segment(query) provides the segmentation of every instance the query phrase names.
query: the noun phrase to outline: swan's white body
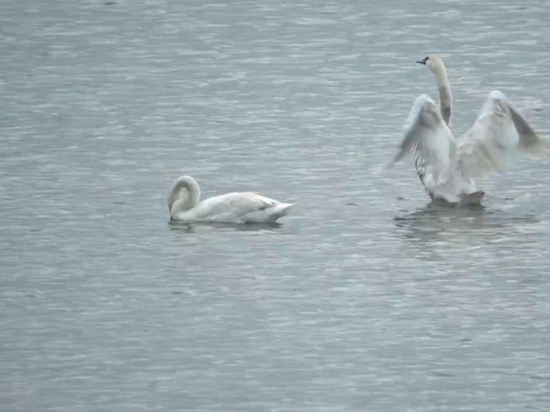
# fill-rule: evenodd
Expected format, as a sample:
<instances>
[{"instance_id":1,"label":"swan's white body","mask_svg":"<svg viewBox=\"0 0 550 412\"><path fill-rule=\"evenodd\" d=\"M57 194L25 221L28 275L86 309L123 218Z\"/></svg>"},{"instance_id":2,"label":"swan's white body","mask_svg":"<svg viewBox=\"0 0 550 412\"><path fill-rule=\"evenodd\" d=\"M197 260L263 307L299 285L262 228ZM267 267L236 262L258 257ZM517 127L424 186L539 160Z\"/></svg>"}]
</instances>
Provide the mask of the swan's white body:
<instances>
[{"instance_id":1,"label":"swan's white body","mask_svg":"<svg viewBox=\"0 0 550 412\"><path fill-rule=\"evenodd\" d=\"M478 117L471 128L458 140L454 138L448 126L451 114L450 88L442 59L436 55L429 55L422 63L427 65L435 74L440 93L441 109L437 108L434 101L425 94L417 98L412 108L405 126L405 136L400 146L400 151L394 159L394 163L409 153L413 154L416 170L425 188L432 200L440 200L455 204L479 204L484 193L476 190L473 178L480 178L492 171L501 171L510 165L520 150L536 156L544 156L544 143L525 119L499 90L490 92Z\"/></svg>"},{"instance_id":2,"label":"swan's white body","mask_svg":"<svg viewBox=\"0 0 550 412\"><path fill-rule=\"evenodd\" d=\"M255 193L237 192L216 196L200 201L200 189L198 183L190 176L180 176L174 184L168 199L168 203L171 219L186 222L212 222L235 223L272 223L281 217L286 215L294 205L287 203L282 203L275 200Z\"/></svg>"}]
</instances>

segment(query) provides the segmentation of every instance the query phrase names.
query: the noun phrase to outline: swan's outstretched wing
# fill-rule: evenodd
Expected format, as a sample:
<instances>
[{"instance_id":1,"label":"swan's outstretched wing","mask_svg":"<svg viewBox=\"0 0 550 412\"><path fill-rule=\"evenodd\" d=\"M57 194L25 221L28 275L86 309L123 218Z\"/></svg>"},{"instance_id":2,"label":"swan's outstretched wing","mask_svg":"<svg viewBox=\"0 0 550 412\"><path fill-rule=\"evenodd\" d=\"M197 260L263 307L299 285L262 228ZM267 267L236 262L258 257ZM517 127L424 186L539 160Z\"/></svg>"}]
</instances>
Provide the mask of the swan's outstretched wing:
<instances>
[{"instance_id":1,"label":"swan's outstretched wing","mask_svg":"<svg viewBox=\"0 0 550 412\"><path fill-rule=\"evenodd\" d=\"M474 125L459 139L458 147L459 159L464 175L473 178L482 176L491 171L500 171L510 166L521 150L538 157L544 156L544 143L524 118L507 99L505 95L499 91L490 92Z\"/></svg>"},{"instance_id":2,"label":"swan's outstretched wing","mask_svg":"<svg viewBox=\"0 0 550 412\"><path fill-rule=\"evenodd\" d=\"M421 95L415 101L405 125L405 136L399 147L399 152L390 165L400 160L409 153L413 154L417 172L427 190L432 193L441 185L446 182L455 164L455 154L456 146L454 137L442 118L439 110L432 99L426 95Z\"/></svg>"}]
</instances>

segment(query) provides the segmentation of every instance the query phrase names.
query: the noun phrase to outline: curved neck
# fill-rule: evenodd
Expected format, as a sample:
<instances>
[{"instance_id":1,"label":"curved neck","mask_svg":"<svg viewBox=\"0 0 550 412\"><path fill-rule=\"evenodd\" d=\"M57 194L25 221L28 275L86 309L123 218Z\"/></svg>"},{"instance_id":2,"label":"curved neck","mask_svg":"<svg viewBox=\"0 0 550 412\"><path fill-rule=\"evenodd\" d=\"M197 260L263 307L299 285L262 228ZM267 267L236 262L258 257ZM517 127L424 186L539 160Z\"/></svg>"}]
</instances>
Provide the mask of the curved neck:
<instances>
[{"instance_id":1,"label":"curved neck","mask_svg":"<svg viewBox=\"0 0 550 412\"><path fill-rule=\"evenodd\" d=\"M445 67L441 64L434 68L433 72L435 76L438 88L440 100L440 108L443 119L448 126L451 116L451 104L452 98L450 85Z\"/></svg>"},{"instance_id":2,"label":"curved neck","mask_svg":"<svg viewBox=\"0 0 550 412\"><path fill-rule=\"evenodd\" d=\"M199 185L191 176L181 176L175 182L168 198L168 205L171 216L175 214L175 213L187 211L195 207L199 203L201 194Z\"/></svg>"}]
</instances>

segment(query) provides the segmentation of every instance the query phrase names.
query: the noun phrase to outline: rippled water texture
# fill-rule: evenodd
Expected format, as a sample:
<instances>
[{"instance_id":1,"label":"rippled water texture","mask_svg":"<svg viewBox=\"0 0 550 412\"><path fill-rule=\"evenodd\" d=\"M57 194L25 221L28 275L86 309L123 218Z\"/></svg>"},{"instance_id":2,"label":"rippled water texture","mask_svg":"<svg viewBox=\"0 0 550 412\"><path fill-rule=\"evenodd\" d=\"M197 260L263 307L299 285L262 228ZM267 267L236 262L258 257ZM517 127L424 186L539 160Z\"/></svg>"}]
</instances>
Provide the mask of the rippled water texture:
<instances>
[{"instance_id":1,"label":"rippled water texture","mask_svg":"<svg viewBox=\"0 0 550 412\"><path fill-rule=\"evenodd\" d=\"M481 181L479 187L487 192L484 209L459 210L430 207L409 159L388 172L383 170L401 137L401 128L414 98L425 91L437 97L432 75L415 61L434 51L445 55L454 94L453 129L457 135L469 128L490 89L500 89L515 101L542 136L550 139L550 7L547 1L364 1L79 1L7 0L0 5L0 161L0 296L0 410L5 411L505 411L550 411L550 202L548 161L525 161L505 174ZM169 224L165 198L172 182L180 174L194 175L206 196L232 191L254 191L299 205L280 227L248 227Z\"/></svg>"}]
</instances>

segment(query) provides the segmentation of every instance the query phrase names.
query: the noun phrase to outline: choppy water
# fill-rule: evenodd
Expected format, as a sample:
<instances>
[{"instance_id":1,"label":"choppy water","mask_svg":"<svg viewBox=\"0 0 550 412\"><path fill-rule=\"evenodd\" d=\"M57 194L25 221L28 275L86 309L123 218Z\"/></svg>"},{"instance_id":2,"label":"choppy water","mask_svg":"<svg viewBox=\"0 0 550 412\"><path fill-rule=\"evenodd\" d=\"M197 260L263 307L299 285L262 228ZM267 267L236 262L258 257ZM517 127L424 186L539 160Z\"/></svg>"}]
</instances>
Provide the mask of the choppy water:
<instances>
[{"instance_id":1,"label":"choppy water","mask_svg":"<svg viewBox=\"0 0 550 412\"><path fill-rule=\"evenodd\" d=\"M0 294L0 410L9 411L550 411L550 286L548 162L525 161L507 174L484 180L479 186L488 193L483 210L427 209L427 199L409 161L384 174L379 170L391 158L413 99L422 92L436 93L431 73L413 62L436 50L446 57L455 100L454 129L458 135L472 123L487 92L497 87L514 99L542 135L550 137L550 7L547 1L432 1L413 2L283 1L201 2L183 1L4 1L0 6L0 94L3 102L0 114ZM299 205L279 228L169 225L165 198L174 178L183 173L196 176L206 196L234 190L252 190Z\"/></svg>"}]
</instances>

